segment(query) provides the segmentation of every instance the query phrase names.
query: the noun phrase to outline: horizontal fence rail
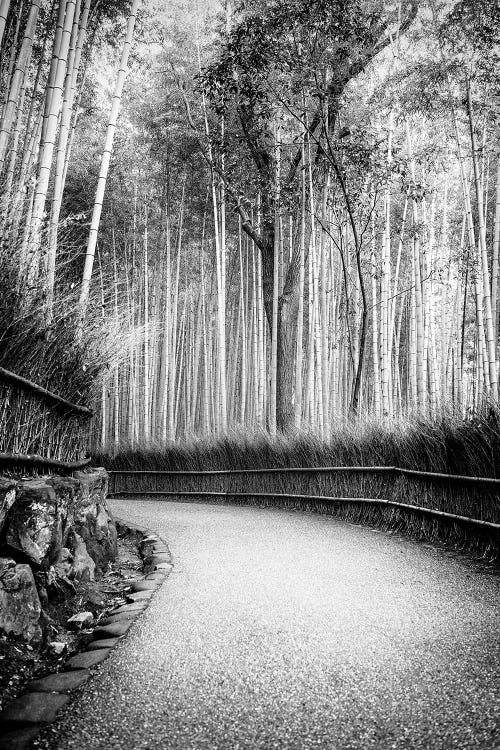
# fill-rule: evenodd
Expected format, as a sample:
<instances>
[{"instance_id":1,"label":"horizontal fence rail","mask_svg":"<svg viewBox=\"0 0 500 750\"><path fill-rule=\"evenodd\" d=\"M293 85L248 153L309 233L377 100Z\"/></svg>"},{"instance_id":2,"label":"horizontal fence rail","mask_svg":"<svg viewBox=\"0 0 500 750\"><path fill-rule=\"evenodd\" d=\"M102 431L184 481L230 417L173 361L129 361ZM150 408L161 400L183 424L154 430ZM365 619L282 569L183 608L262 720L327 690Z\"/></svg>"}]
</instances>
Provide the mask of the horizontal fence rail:
<instances>
[{"instance_id":1,"label":"horizontal fence rail","mask_svg":"<svg viewBox=\"0 0 500 750\"><path fill-rule=\"evenodd\" d=\"M94 412L86 406L75 404L64 398L35 383L4 368L0 367L0 380L7 383L15 385L29 392L37 395L56 406L64 408L64 410L78 414L85 418L91 418Z\"/></svg>"},{"instance_id":2,"label":"horizontal fence rail","mask_svg":"<svg viewBox=\"0 0 500 750\"><path fill-rule=\"evenodd\" d=\"M69 462L52 459L37 455L31 455L12 453L0 453L0 465L5 464L12 466L22 465L37 466L46 466L50 468L57 468L66 471L73 471L85 467L91 463L91 459L88 458L77 461Z\"/></svg>"},{"instance_id":3,"label":"horizontal fence rail","mask_svg":"<svg viewBox=\"0 0 500 750\"><path fill-rule=\"evenodd\" d=\"M55 469L63 471L72 471L86 466L91 461L87 457L93 413L87 406L76 404L26 378L0 367L0 463L5 470L15 472L21 469L37 471L41 468Z\"/></svg>"},{"instance_id":4,"label":"horizontal fence rail","mask_svg":"<svg viewBox=\"0 0 500 750\"><path fill-rule=\"evenodd\" d=\"M355 506L360 509L358 516L375 521L374 513L393 511L407 517L419 516L430 521L442 521L485 531L497 537L500 530L500 479L494 478L420 471L394 466L321 466L317 467L293 467L246 469L228 469L197 471L187 470L160 470L110 469L110 494L117 495L190 498L211 498L217 500L263 501L318 507L325 506L348 514Z\"/></svg>"},{"instance_id":5,"label":"horizontal fence rail","mask_svg":"<svg viewBox=\"0 0 500 750\"><path fill-rule=\"evenodd\" d=\"M379 498L330 497L319 495L264 493L187 491L150 491L146 493L134 492L123 492L113 493L117 495L155 495L177 497L204 497L231 498L235 497L248 498L255 498L304 500L310 502L332 504L345 504L376 505L396 508L407 511L420 513L438 518L447 519L452 521L481 527L496 532L500 532L500 524L459 515L426 507Z\"/></svg>"},{"instance_id":6,"label":"horizontal fence rail","mask_svg":"<svg viewBox=\"0 0 500 750\"><path fill-rule=\"evenodd\" d=\"M199 476L203 477L214 476L282 474L296 474L341 473L392 474L398 476L404 476L426 480L440 480L452 482L477 484L491 487L500 486L500 479L476 476L460 475L412 470L394 466L322 466L318 467L289 467L246 469L214 470L193 471L189 470L107 470L111 476L165 476L180 477L184 476L191 477Z\"/></svg>"}]
</instances>

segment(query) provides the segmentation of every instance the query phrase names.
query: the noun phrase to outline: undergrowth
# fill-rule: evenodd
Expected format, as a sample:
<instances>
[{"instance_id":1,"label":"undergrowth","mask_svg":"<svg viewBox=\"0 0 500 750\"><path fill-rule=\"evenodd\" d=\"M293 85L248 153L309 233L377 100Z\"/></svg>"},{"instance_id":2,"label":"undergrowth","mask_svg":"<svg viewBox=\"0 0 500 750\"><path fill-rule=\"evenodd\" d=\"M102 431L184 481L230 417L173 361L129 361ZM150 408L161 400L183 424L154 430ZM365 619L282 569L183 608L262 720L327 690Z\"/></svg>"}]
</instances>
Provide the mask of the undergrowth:
<instances>
[{"instance_id":1,"label":"undergrowth","mask_svg":"<svg viewBox=\"0 0 500 750\"><path fill-rule=\"evenodd\" d=\"M445 417L434 422L425 420L399 421L393 424L370 423L347 426L333 432L330 441L324 442L309 434L273 439L261 432L252 436L235 433L214 440L200 439L164 445L121 445L109 451L96 452L93 460L111 470L165 471L209 471L239 469L338 466L395 466L429 472L490 477L500 477L499 413L490 410L467 420ZM366 523L403 531L419 538L441 540L496 556L500 548L499 534L461 523L435 519L418 512L402 512L394 508L355 503L300 499L289 497L296 494L338 498L381 498L439 510L457 515L500 523L500 503L498 491L467 483L449 483L441 480L395 477L389 474L312 472L295 473L283 472L268 474L181 476L161 476L156 475L115 477L114 492L193 492L192 500L226 501L275 506L334 514L354 523ZM201 497L198 492L249 493L246 498ZM263 499L260 492L271 496Z\"/></svg>"},{"instance_id":2,"label":"undergrowth","mask_svg":"<svg viewBox=\"0 0 500 750\"><path fill-rule=\"evenodd\" d=\"M101 373L120 357L124 331L118 316L104 320L98 279L92 289L92 296L84 326L78 326L78 310L79 286L62 277L58 279L52 313L48 312L47 293L42 279L30 280L20 274L20 250L15 241L9 242L7 236L0 245L0 264L2 271L0 282L0 365L76 403L91 404ZM70 262L73 250L61 241L59 249L60 262ZM42 258L46 248L41 249Z\"/></svg>"},{"instance_id":3,"label":"undergrowth","mask_svg":"<svg viewBox=\"0 0 500 750\"><path fill-rule=\"evenodd\" d=\"M18 239L6 232L0 242L0 366L74 403L92 407L99 390L102 376L128 353L130 337L138 333L124 326L125 313L105 317L99 281L95 280L84 326L78 322L79 286L70 281L63 272L58 273L53 307L49 308L42 272L45 254L45 233L40 250L32 253L28 245L24 250ZM0 452L8 454L37 454L50 459L73 461L83 458L88 450L90 423L77 414L55 409L53 404L30 390L0 379ZM58 252L61 268L75 264L75 255L82 248L74 248L63 233ZM39 267L30 274L26 269L30 258L33 265ZM9 464L4 461L2 466L9 469Z\"/></svg>"},{"instance_id":4,"label":"undergrowth","mask_svg":"<svg viewBox=\"0 0 500 750\"><path fill-rule=\"evenodd\" d=\"M343 426L332 432L329 442L309 433L273 438L263 431L252 434L234 431L220 438L199 438L162 445L153 443L131 445L124 443L106 450L95 452L95 458L111 469L176 470L205 470L328 466L385 465L434 472L494 477L500 476L500 412L490 410L466 420L446 416L436 421L420 419L396 421L392 423L369 422Z\"/></svg>"}]
</instances>

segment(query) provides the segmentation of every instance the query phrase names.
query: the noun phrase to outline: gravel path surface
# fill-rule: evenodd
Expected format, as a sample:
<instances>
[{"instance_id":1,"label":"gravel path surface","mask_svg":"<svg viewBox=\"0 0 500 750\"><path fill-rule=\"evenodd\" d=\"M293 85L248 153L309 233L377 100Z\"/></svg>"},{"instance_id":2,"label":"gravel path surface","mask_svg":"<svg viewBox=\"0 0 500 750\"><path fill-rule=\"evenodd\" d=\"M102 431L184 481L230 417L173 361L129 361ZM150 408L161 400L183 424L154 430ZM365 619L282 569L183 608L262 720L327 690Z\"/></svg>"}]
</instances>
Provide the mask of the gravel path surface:
<instances>
[{"instance_id":1,"label":"gravel path surface","mask_svg":"<svg viewBox=\"0 0 500 750\"><path fill-rule=\"evenodd\" d=\"M111 501L116 515L156 530L170 544L175 568L146 611L96 674L76 696L47 733L52 750L139 749L157 750L326 749L334 750L468 748L500 748L500 611L499 607L500 579L485 567L445 551L319 515L255 508L133 500Z\"/></svg>"}]
</instances>

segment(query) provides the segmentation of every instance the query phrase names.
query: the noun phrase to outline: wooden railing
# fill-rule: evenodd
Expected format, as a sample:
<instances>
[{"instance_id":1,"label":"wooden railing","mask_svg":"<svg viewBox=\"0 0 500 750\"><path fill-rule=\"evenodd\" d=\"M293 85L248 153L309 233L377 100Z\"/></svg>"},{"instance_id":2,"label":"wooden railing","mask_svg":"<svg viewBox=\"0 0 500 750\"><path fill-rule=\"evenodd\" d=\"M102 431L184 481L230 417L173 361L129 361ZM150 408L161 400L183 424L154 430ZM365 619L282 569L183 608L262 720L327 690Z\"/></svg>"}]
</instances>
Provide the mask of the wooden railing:
<instances>
[{"instance_id":1,"label":"wooden railing","mask_svg":"<svg viewBox=\"0 0 500 750\"><path fill-rule=\"evenodd\" d=\"M338 506L368 506L391 509L485 529L496 534L500 531L500 479L493 478L419 471L393 466L319 466L321 467L240 469L201 471L166 471L110 470L110 495L116 495L177 497L182 498L244 499L295 501L299 504Z\"/></svg>"},{"instance_id":2,"label":"wooden railing","mask_svg":"<svg viewBox=\"0 0 500 750\"><path fill-rule=\"evenodd\" d=\"M209 470L198 471L186 470L108 470L112 476L123 476L150 477L154 476L173 477L179 476L186 477L230 476L286 474L327 474L336 473L353 474L357 473L372 474L379 474L411 477L416 479L476 484L484 486L500 487L500 479L477 476L459 475L414 470L393 466L368 466L328 466L306 467L282 467L247 469Z\"/></svg>"},{"instance_id":3,"label":"wooden railing","mask_svg":"<svg viewBox=\"0 0 500 750\"><path fill-rule=\"evenodd\" d=\"M76 404L24 377L0 367L0 465L7 469L47 467L64 471L71 471L87 465L90 461L86 456L88 450L92 412L87 406Z\"/></svg>"}]
</instances>

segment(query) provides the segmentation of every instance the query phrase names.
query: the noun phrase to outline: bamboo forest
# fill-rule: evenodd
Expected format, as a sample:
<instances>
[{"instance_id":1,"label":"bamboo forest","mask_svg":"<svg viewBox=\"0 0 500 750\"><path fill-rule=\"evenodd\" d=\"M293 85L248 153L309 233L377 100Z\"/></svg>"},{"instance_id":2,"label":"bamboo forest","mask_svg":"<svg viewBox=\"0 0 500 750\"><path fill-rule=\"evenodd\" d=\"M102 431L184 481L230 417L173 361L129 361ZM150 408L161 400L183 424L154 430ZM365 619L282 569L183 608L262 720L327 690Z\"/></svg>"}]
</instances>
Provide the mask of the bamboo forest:
<instances>
[{"instance_id":1,"label":"bamboo forest","mask_svg":"<svg viewBox=\"0 0 500 750\"><path fill-rule=\"evenodd\" d=\"M494 0L338 0L287 0L198 3L110 0L0 0L1 123L0 127L1 223L0 364L70 400L94 405L94 445L160 443L237 431L274 435L307 432L325 440L342 424L453 417L463 419L497 405L499 359L500 119L499 80L500 9Z\"/></svg>"},{"instance_id":2,"label":"bamboo forest","mask_svg":"<svg viewBox=\"0 0 500 750\"><path fill-rule=\"evenodd\" d=\"M0 750L499 750L500 724L500 0L0 0Z\"/></svg>"}]
</instances>

